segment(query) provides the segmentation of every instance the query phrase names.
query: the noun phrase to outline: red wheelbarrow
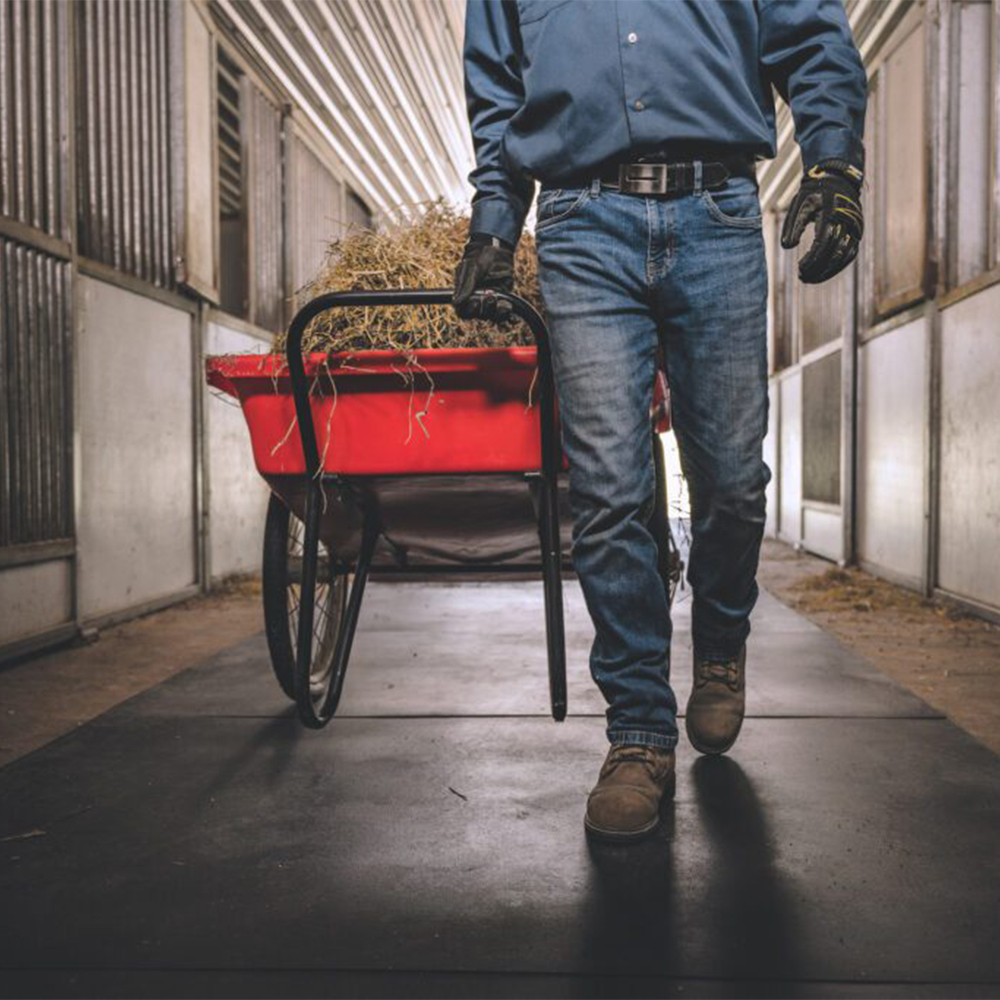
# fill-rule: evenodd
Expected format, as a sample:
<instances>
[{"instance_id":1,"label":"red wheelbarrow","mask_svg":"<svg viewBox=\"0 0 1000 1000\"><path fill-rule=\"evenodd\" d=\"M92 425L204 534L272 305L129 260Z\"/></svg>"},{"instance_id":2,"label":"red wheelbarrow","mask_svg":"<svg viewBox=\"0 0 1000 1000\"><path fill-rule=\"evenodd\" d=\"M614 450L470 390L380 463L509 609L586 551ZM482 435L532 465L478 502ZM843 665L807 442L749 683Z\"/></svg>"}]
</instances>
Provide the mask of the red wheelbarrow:
<instances>
[{"instance_id":1,"label":"red wheelbarrow","mask_svg":"<svg viewBox=\"0 0 1000 1000\"><path fill-rule=\"evenodd\" d=\"M392 350L371 350L302 356L303 334L313 317L332 308L452 304L452 289L341 291L316 298L300 309L289 327L285 355L230 355L207 358L208 383L239 399L250 433L257 468L272 489L265 526L262 577L266 636L275 677L308 728L322 728L335 713L341 694L368 574L540 573L543 580L551 710L556 721L565 718L567 704L561 572L569 566L568 466L561 448L547 329L536 309L516 295L504 296L534 335L535 347ZM658 432L667 428L666 384L659 375L651 428L657 482L656 501L649 524L660 549L660 576L671 599L683 568L669 526L663 454Z\"/></svg>"}]
</instances>

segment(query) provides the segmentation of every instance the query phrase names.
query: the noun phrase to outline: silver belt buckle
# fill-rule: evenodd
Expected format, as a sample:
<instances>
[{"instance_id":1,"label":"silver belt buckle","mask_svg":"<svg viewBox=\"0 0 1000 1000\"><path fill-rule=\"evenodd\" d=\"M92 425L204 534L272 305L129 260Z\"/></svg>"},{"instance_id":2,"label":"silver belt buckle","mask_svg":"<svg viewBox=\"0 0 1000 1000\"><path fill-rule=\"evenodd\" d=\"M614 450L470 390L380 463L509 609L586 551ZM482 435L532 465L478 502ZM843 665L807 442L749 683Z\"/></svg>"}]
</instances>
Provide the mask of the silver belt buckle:
<instances>
[{"instance_id":1,"label":"silver belt buckle","mask_svg":"<svg viewBox=\"0 0 1000 1000\"><path fill-rule=\"evenodd\" d=\"M618 178L619 190L626 193L643 194L665 194L668 189L668 163L649 163L633 162L635 163L620 164L618 170Z\"/></svg>"}]
</instances>

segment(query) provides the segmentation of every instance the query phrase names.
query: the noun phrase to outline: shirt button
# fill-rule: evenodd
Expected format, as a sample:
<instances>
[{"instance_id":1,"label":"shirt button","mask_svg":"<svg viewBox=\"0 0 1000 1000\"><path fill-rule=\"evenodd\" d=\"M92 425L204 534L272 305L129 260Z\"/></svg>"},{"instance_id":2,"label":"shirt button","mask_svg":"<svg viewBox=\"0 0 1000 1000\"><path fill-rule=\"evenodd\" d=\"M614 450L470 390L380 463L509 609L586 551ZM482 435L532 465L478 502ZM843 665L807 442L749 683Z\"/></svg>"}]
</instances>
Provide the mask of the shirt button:
<instances>
[{"instance_id":1,"label":"shirt button","mask_svg":"<svg viewBox=\"0 0 1000 1000\"><path fill-rule=\"evenodd\" d=\"M638 36L636 32L632 32L627 36L629 43L634 44L638 41Z\"/></svg>"},{"instance_id":2,"label":"shirt button","mask_svg":"<svg viewBox=\"0 0 1000 1000\"><path fill-rule=\"evenodd\" d=\"M639 111L643 110L644 106L642 100L636 100L634 103L635 110Z\"/></svg>"}]
</instances>

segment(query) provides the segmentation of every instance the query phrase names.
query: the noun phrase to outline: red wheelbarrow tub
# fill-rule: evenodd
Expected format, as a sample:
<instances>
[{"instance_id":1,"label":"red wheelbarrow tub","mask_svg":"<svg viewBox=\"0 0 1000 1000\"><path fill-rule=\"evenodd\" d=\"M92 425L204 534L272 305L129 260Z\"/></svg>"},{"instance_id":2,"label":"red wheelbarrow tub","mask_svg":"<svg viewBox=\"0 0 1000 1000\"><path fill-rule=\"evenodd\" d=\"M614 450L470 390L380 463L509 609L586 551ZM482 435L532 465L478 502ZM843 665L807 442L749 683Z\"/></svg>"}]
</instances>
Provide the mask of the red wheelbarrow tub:
<instances>
[{"instance_id":1,"label":"red wheelbarrow tub","mask_svg":"<svg viewBox=\"0 0 1000 1000\"><path fill-rule=\"evenodd\" d=\"M536 392L536 347L419 349L409 353L392 350L369 350L308 355L304 360L311 387L311 403L318 447L324 471L343 475L520 472L540 469L540 408ZM239 400L248 425L257 469L264 477L306 473L286 359L281 355L216 355L206 359L207 382Z\"/></svg>"}]
</instances>

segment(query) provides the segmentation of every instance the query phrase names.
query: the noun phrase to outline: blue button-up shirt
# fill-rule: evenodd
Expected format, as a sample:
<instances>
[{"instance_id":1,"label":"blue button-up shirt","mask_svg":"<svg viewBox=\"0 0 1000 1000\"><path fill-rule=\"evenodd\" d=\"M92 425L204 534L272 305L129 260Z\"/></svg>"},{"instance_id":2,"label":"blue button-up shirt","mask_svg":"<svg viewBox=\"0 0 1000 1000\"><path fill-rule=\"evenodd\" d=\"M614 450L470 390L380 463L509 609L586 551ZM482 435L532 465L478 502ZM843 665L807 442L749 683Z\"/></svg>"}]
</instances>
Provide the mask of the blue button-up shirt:
<instances>
[{"instance_id":1,"label":"blue button-up shirt","mask_svg":"<svg viewBox=\"0 0 1000 1000\"><path fill-rule=\"evenodd\" d=\"M868 81L840 0L535 0L467 0L464 48L465 93L477 165L468 178L475 188L470 231L490 233L516 244L533 198L535 178L552 183L621 153L673 141L719 143L764 157L776 155L774 88L791 105L797 139L806 167L826 158L842 158L863 169L863 136Z\"/></svg>"}]
</instances>

